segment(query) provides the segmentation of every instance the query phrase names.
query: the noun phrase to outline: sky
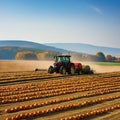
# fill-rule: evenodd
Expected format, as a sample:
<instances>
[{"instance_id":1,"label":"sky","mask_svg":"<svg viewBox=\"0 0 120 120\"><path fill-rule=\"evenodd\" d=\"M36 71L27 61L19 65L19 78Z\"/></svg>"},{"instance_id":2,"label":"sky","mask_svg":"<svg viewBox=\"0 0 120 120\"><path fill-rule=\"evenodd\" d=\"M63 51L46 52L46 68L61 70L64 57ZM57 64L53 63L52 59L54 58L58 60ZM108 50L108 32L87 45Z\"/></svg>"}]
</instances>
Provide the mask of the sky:
<instances>
[{"instance_id":1,"label":"sky","mask_svg":"<svg viewBox=\"0 0 120 120\"><path fill-rule=\"evenodd\" d=\"M85 43L95 45L103 46L120 48L120 0L0 0L0 40L24 40L36 42L41 43Z\"/></svg>"}]
</instances>

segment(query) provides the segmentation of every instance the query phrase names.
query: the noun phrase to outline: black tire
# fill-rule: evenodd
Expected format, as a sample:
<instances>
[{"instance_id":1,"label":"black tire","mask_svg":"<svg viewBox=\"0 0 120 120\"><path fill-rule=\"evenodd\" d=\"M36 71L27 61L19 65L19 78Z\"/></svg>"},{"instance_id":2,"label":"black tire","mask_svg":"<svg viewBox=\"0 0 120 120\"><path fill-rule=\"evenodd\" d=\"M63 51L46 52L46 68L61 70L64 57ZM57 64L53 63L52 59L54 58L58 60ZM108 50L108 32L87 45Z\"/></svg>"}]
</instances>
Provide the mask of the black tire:
<instances>
[{"instance_id":1,"label":"black tire","mask_svg":"<svg viewBox=\"0 0 120 120\"><path fill-rule=\"evenodd\" d=\"M52 74L54 71L53 70L53 66L50 66L48 69L48 73Z\"/></svg>"},{"instance_id":2,"label":"black tire","mask_svg":"<svg viewBox=\"0 0 120 120\"><path fill-rule=\"evenodd\" d=\"M94 74L94 71L92 70L91 69L89 74Z\"/></svg>"},{"instance_id":3,"label":"black tire","mask_svg":"<svg viewBox=\"0 0 120 120\"><path fill-rule=\"evenodd\" d=\"M75 67L73 63L70 67L69 74L75 74Z\"/></svg>"},{"instance_id":4,"label":"black tire","mask_svg":"<svg viewBox=\"0 0 120 120\"><path fill-rule=\"evenodd\" d=\"M37 69L36 67L35 71L39 71L38 67Z\"/></svg>"},{"instance_id":5,"label":"black tire","mask_svg":"<svg viewBox=\"0 0 120 120\"><path fill-rule=\"evenodd\" d=\"M63 66L61 66L59 72L61 74L66 74L66 68Z\"/></svg>"}]
</instances>

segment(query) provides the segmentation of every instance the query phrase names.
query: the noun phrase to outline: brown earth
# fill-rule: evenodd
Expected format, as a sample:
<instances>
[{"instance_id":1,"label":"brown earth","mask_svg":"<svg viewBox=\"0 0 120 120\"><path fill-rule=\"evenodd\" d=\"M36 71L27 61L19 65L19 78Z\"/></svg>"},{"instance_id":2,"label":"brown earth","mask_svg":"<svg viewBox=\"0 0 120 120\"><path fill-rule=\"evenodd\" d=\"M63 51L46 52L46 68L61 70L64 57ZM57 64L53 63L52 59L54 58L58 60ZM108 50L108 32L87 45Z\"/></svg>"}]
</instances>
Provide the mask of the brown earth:
<instances>
[{"instance_id":1,"label":"brown earth","mask_svg":"<svg viewBox=\"0 0 120 120\"><path fill-rule=\"evenodd\" d=\"M77 116L84 115L83 120L120 120L120 72L102 73L91 75L83 75L71 76L67 75L65 76L57 74L48 74L47 71L36 71L38 72L30 71L26 71L28 69L26 68L25 71L19 72L20 71L14 72L0 72L0 120L15 120L19 118L19 120L73 120L77 120ZM13 112L9 112L8 110L13 110ZM102 109L105 112L100 113ZM20 66L28 65L27 63L25 64ZM22 68L17 70L23 70ZM91 112L93 113L88 116ZM33 62L32 60L29 64Z\"/></svg>"},{"instance_id":2,"label":"brown earth","mask_svg":"<svg viewBox=\"0 0 120 120\"><path fill-rule=\"evenodd\" d=\"M36 68L45 69L49 69L47 68L51 65L53 65L53 61L34 61L30 60L32 61L18 60L0 60L0 72L4 72L19 71L32 71L36 69ZM90 65L93 70L97 73L112 72L116 71L120 71L120 66L104 66L94 65L93 63L89 63L85 62L81 64L86 64Z\"/></svg>"},{"instance_id":3,"label":"brown earth","mask_svg":"<svg viewBox=\"0 0 120 120\"><path fill-rule=\"evenodd\" d=\"M53 64L53 62L51 61L35 61L29 60L31 61L23 60L1 60L0 63L0 72L4 72L19 71L31 71L36 69L37 68L43 69L47 69L49 66Z\"/></svg>"}]
</instances>

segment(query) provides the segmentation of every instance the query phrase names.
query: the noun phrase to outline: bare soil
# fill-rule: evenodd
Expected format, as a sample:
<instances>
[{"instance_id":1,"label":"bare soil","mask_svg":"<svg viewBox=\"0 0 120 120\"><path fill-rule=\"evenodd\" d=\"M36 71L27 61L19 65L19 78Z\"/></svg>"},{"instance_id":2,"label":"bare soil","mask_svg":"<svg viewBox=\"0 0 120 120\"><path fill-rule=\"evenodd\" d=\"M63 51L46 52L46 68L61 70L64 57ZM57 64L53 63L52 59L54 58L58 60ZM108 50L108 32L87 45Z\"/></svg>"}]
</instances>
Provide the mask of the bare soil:
<instances>
[{"instance_id":1,"label":"bare soil","mask_svg":"<svg viewBox=\"0 0 120 120\"><path fill-rule=\"evenodd\" d=\"M30 60L32 61L28 60L30 61L24 60L1 60L0 63L0 72L5 72L20 71L28 71L35 70L37 68L43 69L47 69L49 66L53 64L53 62L51 61L34 61Z\"/></svg>"},{"instance_id":2,"label":"bare soil","mask_svg":"<svg viewBox=\"0 0 120 120\"><path fill-rule=\"evenodd\" d=\"M51 65L53 65L54 61L34 61L30 60L32 61L18 60L0 60L0 72L5 72L20 71L32 71L36 69L36 68L43 69L49 69L47 68ZM90 65L91 68L97 73L111 72L120 71L120 66L102 66L96 65L93 63L82 62L82 64ZM77 62L79 62L78 60Z\"/></svg>"},{"instance_id":3,"label":"bare soil","mask_svg":"<svg viewBox=\"0 0 120 120\"><path fill-rule=\"evenodd\" d=\"M81 119L86 120L107 120L105 119L114 120L120 120L120 72L99 73L92 75L76 75L72 76L66 75L65 76L57 74L48 74L47 71L38 71L36 72L31 70L30 65L36 68L42 66L44 62L46 66L46 62L42 61L41 60L42 64L38 65L39 61L34 62L30 60L29 64L23 60L24 64L21 63L21 61L11 61L8 65L16 63L17 65L13 66L10 70L10 67L7 72L0 72L0 120L29 120L70 120L69 118L74 116L75 117L84 114L99 110L110 109L104 113L100 113L88 116L89 115L85 116ZM19 71L10 72L17 66L19 62L20 67L21 66L26 68L16 69ZM47 111L47 113L37 114L41 111ZM6 65L7 61L4 61L2 65ZM70 107L65 109L67 105L73 105ZM8 112L5 110L15 110L12 112ZM71 120L77 120L77 118L71 118ZM25 66L29 66L30 70ZM27 106L27 109L24 107ZM57 111L54 110L57 109ZM75 106L77 107L72 107Z\"/></svg>"}]
</instances>

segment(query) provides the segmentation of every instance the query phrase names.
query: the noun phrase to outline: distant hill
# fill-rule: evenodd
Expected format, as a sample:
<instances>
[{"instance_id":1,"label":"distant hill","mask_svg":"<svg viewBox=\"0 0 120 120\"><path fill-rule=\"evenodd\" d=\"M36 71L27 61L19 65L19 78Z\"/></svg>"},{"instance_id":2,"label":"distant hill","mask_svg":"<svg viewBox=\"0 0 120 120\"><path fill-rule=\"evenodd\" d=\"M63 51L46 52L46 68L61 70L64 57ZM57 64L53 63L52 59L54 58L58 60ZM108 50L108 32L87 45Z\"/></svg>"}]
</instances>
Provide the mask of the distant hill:
<instances>
[{"instance_id":1,"label":"distant hill","mask_svg":"<svg viewBox=\"0 0 120 120\"><path fill-rule=\"evenodd\" d=\"M57 53L65 53L68 51L61 49L58 48L58 49L54 47L52 47L45 45L32 42L24 41L22 41L18 40L20 41L10 40L4 40L2 41L1 39L0 44L0 59L8 60L12 60L16 58L16 54L19 52L28 52L28 51L32 52L37 55L38 53L42 53L41 54L41 56L44 56L45 52L43 51L48 51L48 55L46 56L50 56L48 59L51 57L52 59L53 55L59 54ZM39 58L40 58L40 54L39 54Z\"/></svg>"},{"instance_id":2,"label":"distant hill","mask_svg":"<svg viewBox=\"0 0 120 120\"><path fill-rule=\"evenodd\" d=\"M74 51L81 53L94 54L95 54L100 51L104 53L105 55L110 54L113 56L120 56L120 48L116 48L106 47L96 46L88 44L76 43L46 43L48 44L44 44L46 45L54 47L63 49L71 51L71 50Z\"/></svg>"},{"instance_id":3,"label":"distant hill","mask_svg":"<svg viewBox=\"0 0 120 120\"><path fill-rule=\"evenodd\" d=\"M49 46L46 45L33 42L24 41L20 40L15 40L17 41L13 40L0 40L0 47L6 47L4 46L15 47L20 47L29 48L33 48L43 50L49 50L53 51L60 52L64 53L67 52L66 50L62 49Z\"/></svg>"},{"instance_id":4,"label":"distant hill","mask_svg":"<svg viewBox=\"0 0 120 120\"><path fill-rule=\"evenodd\" d=\"M105 55L110 54L113 56L120 56L120 48L113 48L105 47L95 46L87 44L75 43L55 43L41 44L33 42L12 40L2 40L4 41L0 41L0 59L5 59L9 60L13 59L33 59L32 55L33 56L36 56L36 59L40 60L42 59L49 60L53 60L53 56L55 56L57 54L67 53L69 52L75 57L72 57L79 60L94 61L99 61L95 54L100 51L104 53ZM28 56L29 56L30 54L30 57L25 57ZM17 58L16 56L17 54ZM22 55L22 58L21 57Z\"/></svg>"},{"instance_id":5,"label":"distant hill","mask_svg":"<svg viewBox=\"0 0 120 120\"><path fill-rule=\"evenodd\" d=\"M21 60L24 59L22 60L27 59L31 59L32 60L33 59L32 55L35 55L36 56L36 60L39 59L37 60L41 59L42 56L42 59L49 59L47 60L53 59L53 56L57 55L55 54L60 54L60 52L52 51L41 50L36 48L32 48L20 47L6 46L2 46L4 47L0 47L0 59L4 60L8 60L21 59ZM27 54L28 58L23 56L27 53L32 53L29 57ZM19 55L22 54L22 58L20 57L18 57L18 53Z\"/></svg>"}]
</instances>

